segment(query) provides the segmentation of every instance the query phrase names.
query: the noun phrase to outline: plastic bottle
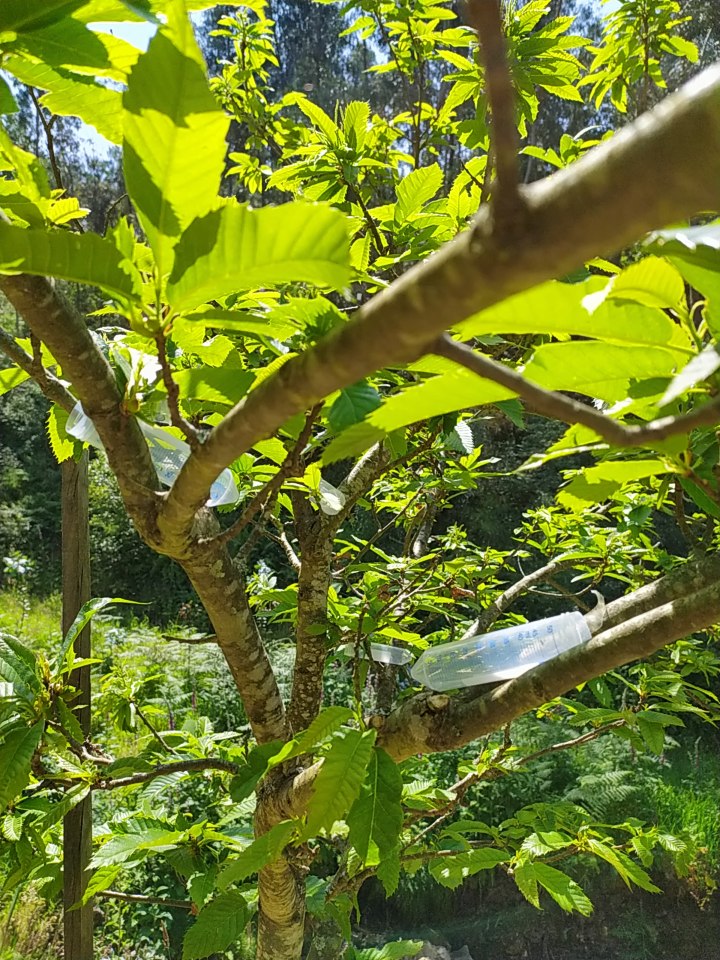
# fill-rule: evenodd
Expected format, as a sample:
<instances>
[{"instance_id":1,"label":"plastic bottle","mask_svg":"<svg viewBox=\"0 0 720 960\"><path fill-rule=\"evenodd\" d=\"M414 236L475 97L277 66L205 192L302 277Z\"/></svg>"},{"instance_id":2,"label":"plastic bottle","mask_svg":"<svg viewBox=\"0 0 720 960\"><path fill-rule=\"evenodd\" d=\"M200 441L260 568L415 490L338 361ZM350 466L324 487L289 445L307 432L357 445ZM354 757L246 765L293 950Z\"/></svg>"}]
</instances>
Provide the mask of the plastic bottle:
<instances>
[{"instance_id":1,"label":"plastic bottle","mask_svg":"<svg viewBox=\"0 0 720 960\"><path fill-rule=\"evenodd\" d=\"M138 420L140 428L148 444L150 455L160 481L170 488L190 453L190 446L166 430ZM84 412L81 404L77 403L68 418L65 429L68 434L101 450L103 446L92 422ZM212 485L207 505L212 506L235 503L240 497L231 472L225 468Z\"/></svg>"},{"instance_id":2,"label":"plastic bottle","mask_svg":"<svg viewBox=\"0 0 720 960\"><path fill-rule=\"evenodd\" d=\"M519 676L533 667L589 640L591 634L582 614L573 611L530 623L517 625L501 630L442 645L426 650L409 671L413 678L432 690L441 691L510 679Z\"/></svg>"}]
</instances>

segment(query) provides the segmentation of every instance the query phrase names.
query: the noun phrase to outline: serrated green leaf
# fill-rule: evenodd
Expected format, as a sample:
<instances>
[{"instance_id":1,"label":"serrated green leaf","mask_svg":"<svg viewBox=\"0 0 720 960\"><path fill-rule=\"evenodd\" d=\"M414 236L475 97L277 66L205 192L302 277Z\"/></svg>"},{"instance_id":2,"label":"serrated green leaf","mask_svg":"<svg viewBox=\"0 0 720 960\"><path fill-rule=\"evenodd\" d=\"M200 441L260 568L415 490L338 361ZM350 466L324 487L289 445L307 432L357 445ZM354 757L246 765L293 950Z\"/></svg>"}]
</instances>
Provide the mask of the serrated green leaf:
<instances>
[{"instance_id":1,"label":"serrated green leaf","mask_svg":"<svg viewBox=\"0 0 720 960\"><path fill-rule=\"evenodd\" d=\"M330 829L333 823L345 816L360 792L373 751L375 731L362 732L348 728L336 735L331 742L330 749L324 760L315 782L314 789L307 816L306 828L303 832L303 838L315 837L321 829Z\"/></svg>"},{"instance_id":2,"label":"serrated green leaf","mask_svg":"<svg viewBox=\"0 0 720 960\"><path fill-rule=\"evenodd\" d=\"M367 859L371 841L376 845L381 860L395 850L403 821L403 813L401 803L403 784L402 777L394 761L379 747L373 751L368 767L366 778L360 793L346 817L349 829L349 841L364 863Z\"/></svg>"},{"instance_id":3,"label":"serrated green leaf","mask_svg":"<svg viewBox=\"0 0 720 960\"><path fill-rule=\"evenodd\" d=\"M14 366L0 370L0 395L2 395L24 382L29 378L29 374L19 368Z\"/></svg>"},{"instance_id":4,"label":"serrated green leaf","mask_svg":"<svg viewBox=\"0 0 720 960\"><path fill-rule=\"evenodd\" d=\"M370 121L370 105L363 101L351 101L345 108L343 116L343 132L346 140L352 148L360 150L364 145Z\"/></svg>"},{"instance_id":5,"label":"serrated green leaf","mask_svg":"<svg viewBox=\"0 0 720 960\"><path fill-rule=\"evenodd\" d=\"M661 406L672 402L697 384L705 380L720 369L720 351L715 344L708 344L701 353L691 359L672 380L660 401Z\"/></svg>"},{"instance_id":6,"label":"serrated green leaf","mask_svg":"<svg viewBox=\"0 0 720 960\"><path fill-rule=\"evenodd\" d=\"M663 309L675 309L685 298L685 289L683 279L678 270L665 259L653 255L629 266L609 281L607 296L612 299L629 300L651 307Z\"/></svg>"},{"instance_id":7,"label":"serrated green leaf","mask_svg":"<svg viewBox=\"0 0 720 960\"><path fill-rule=\"evenodd\" d=\"M342 390L328 412L328 421L331 429L334 433L338 433L355 423L359 422L368 414L381 405L381 399L379 393L366 381L362 381Z\"/></svg>"},{"instance_id":8,"label":"serrated green leaf","mask_svg":"<svg viewBox=\"0 0 720 960\"><path fill-rule=\"evenodd\" d=\"M280 319L259 319L251 315L236 311L213 309L201 309L185 316L184 320L208 328L234 331L254 338L284 340L293 335L300 325Z\"/></svg>"},{"instance_id":9,"label":"serrated green leaf","mask_svg":"<svg viewBox=\"0 0 720 960\"><path fill-rule=\"evenodd\" d=\"M679 481L683 489L693 501L702 511L720 520L720 506L699 486L689 478L679 477Z\"/></svg>"},{"instance_id":10,"label":"serrated green leaf","mask_svg":"<svg viewBox=\"0 0 720 960\"><path fill-rule=\"evenodd\" d=\"M592 904L580 886L566 874L544 863L535 862L531 865L535 880L544 888L561 908L568 912L578 912L584 916L588 916L593 910Z\"/></svg>"},{"instance_id":11,"label":"serrated green leaf","mask_svg":"<svg viewBox=\"0 0 720 960\"><path fill-rule=\"evenodd\" d=\"M593 838L588 838L588 847L595 855L603 859L613 867L629 888L633 884L649 892L656 893L661 892L659 888L653 884L646 872L623 852Z\"/></svg>"},{"instance_id":12,"label":"serrated green leaf","mask_svg":"<svg viewBox=\"0 0 720 960\"><path fill-rule=\"evenodd\" d=\"M409 958L415 957L423 945L423 941L418 941L403 940L387 944L379 948L370 948L360 949L355 951L355 960L405 960Z\"/></svg>"},{"instance_id":13,"label":"serrated green leaf","mask_svg":"<svg viewBox=\"0 0 720 960\"><path fill-rule=\"evenodd\" d=\"M13 685L15 696L21 697L29 702L33 701L42 688L42 684L37 672L37 662L34 654L17 639L5 633L0 633L0 677Z\"/></svg>"},{"instance_id":14,"label":"serrated green leaf","mask_svg":"<svg viewBox=\"0 0 720 960\"><path fill-rule=\"evenodd\" d=\"M647 717L637 717L636 720L638 729L641 735L643 740L651 752L659 756L663 754L665 739L665 733L664 726L658 722L653 722Z\"/></svg>"},{"instance_id":15,"label":"serrated green leaf","mask_svg":"<svg viewBox=\"0 0 720 960\"><path fill-rule=\"evenodd\" d=\"M0 10L0 31L11 31L16 32L33 30L64 18L88 0L44 0L40 6L30 3L26 0L3 0Z\"/></svg>"},{"instance_id":16,"label":"serrated green leaf","mask_svg":"<svg viewBox=\"0 0 720 960\"><path fill-rule=\"evenodd\" d=\"M255 378L254 373L233 368L201 366L180 371L172 376L180 390L180 396L184 399L190 399L233 406L246 395Z\"/></svg>"},{"instance_id":17,"label":"serrated green leaf","mask_svg":"<svg viewBox=\"0 0 720 960\"><path fill-rule=\"evenodd\" d=\"M671 377L686 361L687 353L657 346L639 346L587 341L548 344L538 347L523 371L525 377L548 389L581 392L591 397L611 402L626 399L628 381Z\"/></svg>"},{"instance_id":18,"label":"serrated green leaf","mask_svg":"<svg viewBox=\"0 0 720 960\"><path fill-rule=\"evenodd\" d=\"M539 909L540 907L538 884L535 876L533 863L521 863L513 870L513 878L518 888L525 898L534 906Z\"/></svg>"},{"instance_id":19,"label":"serrated green leaf","mask_svg":"<svg viewBox=\"0 0 720 960\"><path fill-rule=\"evenodd\" d=\"M196 218L203 217L215 205L224 166L229 119L220 108L209 88L203 58L195 40L192 25L186 14L184 0L171 0L166 6L167 24L157 32L131 72L123 99L124 117L123 162L126 184L153 252L161 277L172 268L172 249L183 230Z\"/></svg>"},{"instance_id":20,"label":"serrated green leaf","mask_svg":"<svg viewBox=\"0 0 720 960\"><path fill-rule=\"evenodd\" d=\"M59 464L73 456L74 442L66 434L65 427L68 417L67 411L54 404L49 411L47 425L47 433L52 453Z\"/></svg>"},{"instance_id":21,"label":"serrated green leaf","mask_svg":"<svg viewBox=\"0 0 720 960\"><path fill-rule=\"evenodd\" d=\"M416 422L447 413L491 403L514 396L510 390L469 373L453 372L434 377L393 396L385 401L363 421L350 427L331 442L322 456L324 464L355 455L363 451L392 431Z\"/></svg>"},{"instance_id":22,"label":"serrated green leaf","mask_svg":"<svg viewBox=\"0 0 720 960\"><path fill-rule=\"evenodd\" d=\"M18 106L11 90L6 81L0 76L0 115L6 115L18 112Z\"/></svg>"},{"instance_id":23,"label":"serrated green leaf","mask_svg":"<svg viewBox=\"0 0 720 960\"><path fill-rule=\"evenodd\" d=\"M175 309L186 310L242 290L299 281L340 289L351 280L348 219L333 207L297 202L252 210L235 203L228 203L197 220L186 230L177 246L175 265L168 284L168 296Z\"/></svg>"},{"instance_id":24,"label":"serrated green leaf","mask_svg":"<svg viewBox=\"0 0 720 960\"><path fill-rule=\"evenodd\" d=\"M146 852L152 850L170 850L177 846L183 837L182 831L174 831L156 827L148 827L137 833L115 835L96 851L89 864L90 868L115 865L143 859Z\"/></svg>"},{"instance_id":25,"label":"serrated green leaf","mask_svg":"<svg viewBox=\"0 0 720 960\"><path fill-rule=\"evenodd\" d=\"M112 243L93 233L81 234L63 230L43 230L32 228L28 229L0 222L0 273L13 274L26 273L43 276L49 276L95 286L111 295L133 300L140 295L134 277L124 266L123 257Z\"/></svg>"},{"instance_id":26,"label":"serrated green leaf","mask_svg":"<svg viewBox=\"0 0 720 960\"><path fill-rule=\"evenodd\" d=\"M704 268L714 271L720 270L720 221L705 225L662 230L651 233L644 244L646 248L663 256L684 260Z\"/></svg>"},{"instance_id":27,"label":"serrated green leaf","mask_svg":"<svg viewBox=\"0 0 720 960\"><path fill-rule=\"evenodd\" d=\"M398 889L401 870L401 863L398 847L383 858L376 867L376 875L383 887L386 897L392 897Z\"/></svg>"},{"instance_id":28,"label":"serrated green leaf","mask_svg":"<svg viewBox=\"0 0 720 960\"><path fill-rule=\"evenodd\" d=\"M338 730L349 720L354 716L353 711L349 708L338 706L331 706L321 711L306 730L297 737L297 751L299 755L308 752Z\"/></svg>"},{"instance_id":29,"label":"serrated green leaf","mask_svg":"<svg viewBox=\"0 0 720 960\"><path fill-rule=\"evenodd\" d=\"M93 898L97 894L112 887L115 880L123 869L123 865L114 865L99 868L94 871L90 879L80 904L74 906L70 909L77 909L78 906L83 905Z\"/></svg>"},{"instance_id":30,"label":"serrated green leaf","mask_svg":"<svg viewBox=\"0 0 720 960\"><path fill-rule=\"evenodd\" d=\"M120 79L114 70L109 50L101 35L89 29L77 19L70 17L65 17L59 21L19 34L14 42L7 44L11 52L20 51L55 68L67 68L81 73L111 76L115 79Z\"/></svg>"},{"instance_id":31,"label":"serrated green leaf","mask_svg":"<svg viewBox=\"0 0 720 960\"><path fill-rule=\"evenodd\" d=\"M61 68L54 69L45 63L33 62L21 57L8 57L3 64L5 68L24 83L48 92L41 97L41 103L55 115L79 117L112 143L119 145L122 141L122 94L88 77L79 76Z\"/></svg>"},{"instance_id":32,"label":"serrated green leaf","mask_svg":"<svg viewBox=\"0 0 720 960\"><path fill-rule=\"evenodd\" d=\"M592 297L599 297L607 284L606 278L594 277L577 285L552 281L511 297L469 318L456 326L453 330L462 340L485 334L518 334L533 333L560 336L581 336L613 342L631 343L666 344L672 339L674 330L679 328L661 310L607 299L591 311Z\"/></svg>"},{"instance_id":33,"label":"serrated green leaf","mask_svg":"<svg viewBox=\"0 0 720 960\"><path fill-rule=\"evenodd\" d=\"M93 598L82 606L70 628L66 634L55 662L55 669L59 671L63 667L67 653L71 648L82 631L96 614L112 603L132 604L136 602L120 598L104 598Z\"/></svg>"},{"instance_id":34,"label":"serrated green leaf","mask_svg":"<svg viewBox=\"0 0 720 960\"><path fill-rule=\"evenodd\" d=\"M665 462L655 459L645 460L611 461L594 465L585 469L557 494L557 502L571 510L581 511L587 508L588 504L598 503L611 498L628 482L669 473L669 468Z\"/></svg>"},{"instance_id":35,"label":"serrated green leaf","mask_svg":"<svg viewBox=\"0 0 720 960\"><path fill-rule=\"evenodd\" d=\"M428 868L430 873L437 882L450 889L456 889L466 878L486 869L492 869L500 863L505 862L509 859L508 855L501 851L488 846L487 848L479 848L457 854L457 856L441 858L430 862Z\"/></svg>"},{"instance_id":36,"label":"serrated green leaf","mask_svg":"<svg viewBox=\"0 0 720 960\"><path fill-rule=\"evenodd\" d=\"M209 902L200 912L195 922L186 932L183 942L182 960L200 960L212 954L224 952L236 941L240 938L248 921L247 901L240 893L232 891L220 895Z\"/></svg>"},{"instance_id":37,"label":"serrated green leaf","mask_svg":"<svg viewBox=\"0 0 720 960\"><path fill-rule=\"evenodd\" d=\"M274 825L269 831L257 838L238 855L227 859L224 864L218 877L217 885L220 890L226 890L231 884L241 882L256 873L269 863L276 859L291 840L296 829L296 823L288 820Z\"/></svg>"},{"instance_id":38,"label":"serrated green leaf","mask_svg":"<svg viewBox=\"0 0 720 960\"><path fill-rule=\"evenodd\" d=\"M0 742L0 769L3 773L0 783L0 811L5 810L9 804L18 797L30 779L32 758L39 745L44 729L44 722L38 722L31 726L19 725L6 732Z\"/></svg>"},{"instance_id":39,"label":"serrated green leaf","mask_svg":"<svg viewBox=\"0 0 720 960\"><path fill-rule=\"evenodd\" d=\"M59 722L67 733L76 741L82 743L84 737L82 729L77 719L69 708L61 698L56 701L56 706Z\"/></svg>"},{"instance_id":40,"label":"serrated green leaf","mask_svg":"<svg viewBox=\"0 0 720 960\"><path fill-rule=\"evenodd\" d=\"M395 225L401 225L413 214L417 212L423 205L435 196L443 183L443 174L440 167L436 162L431 165L414 170L401 180L397 186L397 200L395 208Z\"/></svg>"}]
</instances>

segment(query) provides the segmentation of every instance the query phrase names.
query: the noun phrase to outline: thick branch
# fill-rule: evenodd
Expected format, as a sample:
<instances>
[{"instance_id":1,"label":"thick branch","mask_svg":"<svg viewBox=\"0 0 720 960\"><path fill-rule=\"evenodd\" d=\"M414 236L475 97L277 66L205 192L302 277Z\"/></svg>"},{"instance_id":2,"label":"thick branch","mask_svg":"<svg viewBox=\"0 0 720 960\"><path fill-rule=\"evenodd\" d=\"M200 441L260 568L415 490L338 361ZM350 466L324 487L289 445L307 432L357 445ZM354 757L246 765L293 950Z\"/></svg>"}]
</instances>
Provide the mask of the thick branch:
<instances>
[{"instance_id":1,"label":"thick branch","mask_svg":"<svg viewBox=\"0 0 720 960\"><path fill-rule=\"evenodd\" d=\"M232 410L186 463L166 501L160 520L163 530L186 531L219 471L260 439L270 436L283 421L338 389L352 384L380 368L412 362L431 349L439 333L478 311L537 284L567 274L598 254L609 254L638 239L649 230L720 206L720 66L710 69L610 140L566 169L524 190L523 223L517 232L495 236L490 212L481 210L473 226L426 261L412 269L357 311L352 321L332 332L314 347L285 364Z\"/></svg>"},{"instance_id":2,"label":"thick branch","mask_svg":"<svg viewBox=\"0 0 720 960\"><path fill-rule=\"evenodd\" d=\"M388 717L379 734L378 743L398 761L415 754L451 750L496 730L511 720L566 692L581 683L632 661L647 657L665 645L710 626L720 620L720 582L711 579L701 590L677 598L602 631L588 642L536 667L516 679L502 684L484 696L469 700L438 695L421 694L406 701Z\"/></svg>"},{"instance_id":3,"label":"thick branch","mask_svg":"<svg viewBox=\"0 0 720 960\"><path fill-rule=\"evenodd\" d=\"M570 424L581 424L594 430L599 436L616 446L629 447L652 445L673 436L686 433L700 426L715 426L720 420L720 396L684 415L657 419L647 424L627 426L601 413L593 408L554 391L547 390L527 380L517 372L502 364L478 353L445 334L436 341L432 352L450 359L480 376L506 387L521 397L533 412Z\"/></svg>"}]
</instances>

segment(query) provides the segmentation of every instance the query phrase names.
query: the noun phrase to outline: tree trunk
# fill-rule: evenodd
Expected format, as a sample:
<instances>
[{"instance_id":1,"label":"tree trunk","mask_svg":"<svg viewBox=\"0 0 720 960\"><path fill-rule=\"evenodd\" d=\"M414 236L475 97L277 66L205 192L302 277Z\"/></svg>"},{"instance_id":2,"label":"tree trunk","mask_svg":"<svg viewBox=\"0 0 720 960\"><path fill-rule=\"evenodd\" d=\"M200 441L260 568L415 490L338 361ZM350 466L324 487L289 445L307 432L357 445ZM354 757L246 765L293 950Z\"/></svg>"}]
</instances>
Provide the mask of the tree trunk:
<instances>
[{"instance_id":1,"label":"tree trunk","mask_svg":"<svg viewBox=\"0 0 720 960\"><path fill-rule=\"evenodd\" d=\"M63 633L67 632L83 604L90 599L90 565L88 519L88 456L85 452L79 461L69 460L62 465L62 573L63 595L62 620ZM90 794L66 815L63 825L64 960L93 960L93 908L91 902L76 910L69 910L84 894L88 879L87 869L91 854L92 832L92 805ZM90 666L83 666L71 674L69 682L80 691L73 711L86 737L90 731ZM77 658L88 658L90 654L90 629L88 625L77 638L74 648Z\"/></svg>"}]
</instances>

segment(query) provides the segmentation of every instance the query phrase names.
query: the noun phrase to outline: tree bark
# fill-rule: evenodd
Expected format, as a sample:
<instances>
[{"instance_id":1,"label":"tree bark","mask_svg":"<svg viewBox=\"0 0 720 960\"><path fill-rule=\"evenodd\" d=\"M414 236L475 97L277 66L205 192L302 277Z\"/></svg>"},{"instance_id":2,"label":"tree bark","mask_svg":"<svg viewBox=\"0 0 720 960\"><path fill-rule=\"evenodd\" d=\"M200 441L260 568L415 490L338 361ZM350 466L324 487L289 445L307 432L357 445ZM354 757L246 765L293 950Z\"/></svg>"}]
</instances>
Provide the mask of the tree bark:
<instances>
[{"instance_id":1,"label":"tree bark","mask_svg":"<svg viewBox=\"0 0 720 960\"><path fill-rule=\"evenodd\" d=\"M64 635L68 631L81 607L91 598L88 514L88 455L85 451L78 462L71 459L62 464L62 626ZM63 891L64 913L64 960L93 960L93 906L91 901L79 908L70 910L84 895L89 877L88 866L92 853L92 801L90 793L65 816L63 823ZM89 665L73 671L68 680L80 693L73 710L85 736L89 737L91 716L91 675ZM74 650L77 658L89 658L91 653L90 625L75 639Z\"/></svg>"}]
</instances>

